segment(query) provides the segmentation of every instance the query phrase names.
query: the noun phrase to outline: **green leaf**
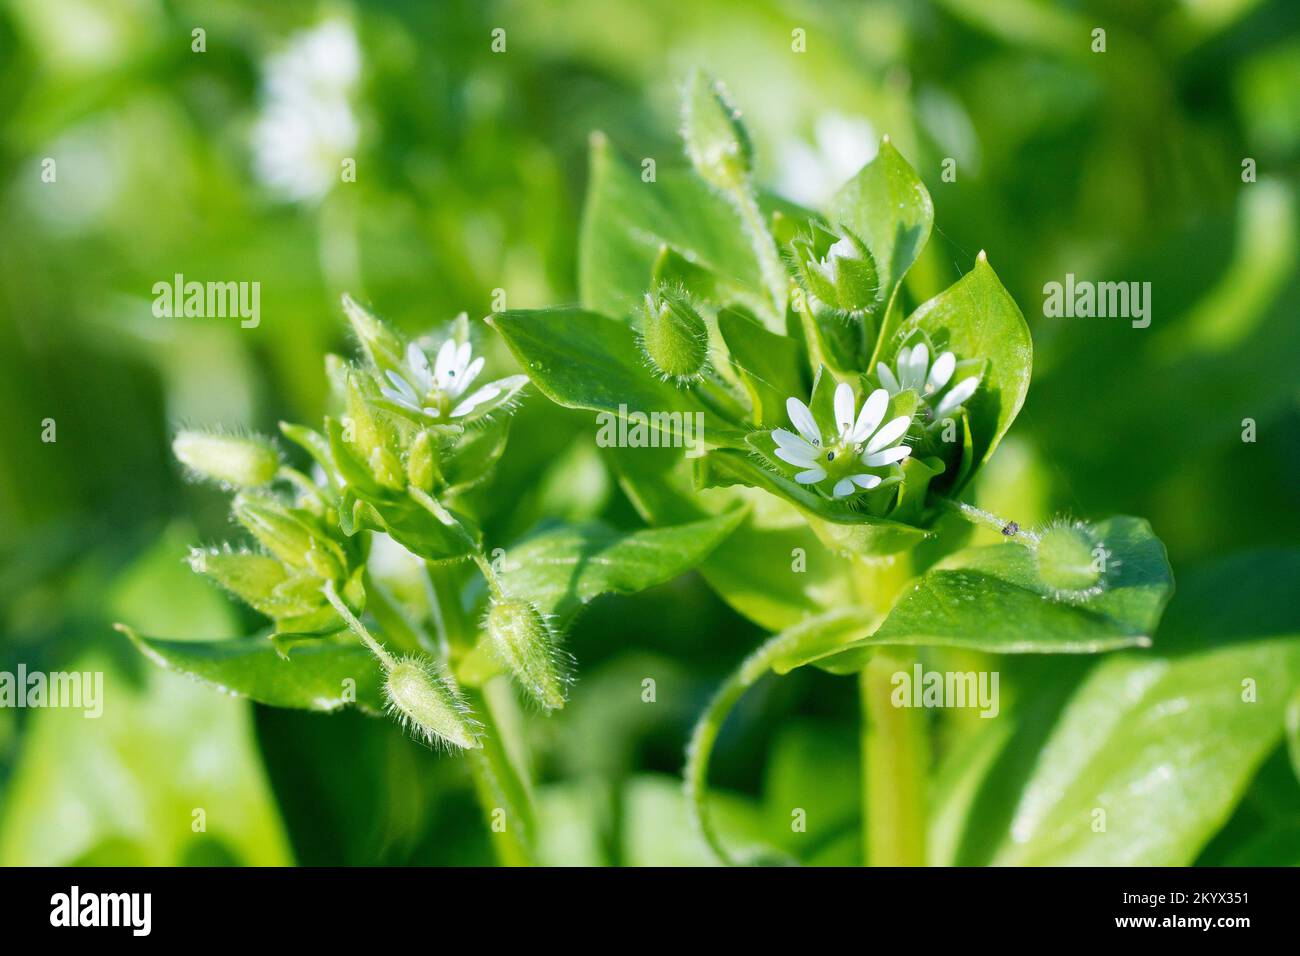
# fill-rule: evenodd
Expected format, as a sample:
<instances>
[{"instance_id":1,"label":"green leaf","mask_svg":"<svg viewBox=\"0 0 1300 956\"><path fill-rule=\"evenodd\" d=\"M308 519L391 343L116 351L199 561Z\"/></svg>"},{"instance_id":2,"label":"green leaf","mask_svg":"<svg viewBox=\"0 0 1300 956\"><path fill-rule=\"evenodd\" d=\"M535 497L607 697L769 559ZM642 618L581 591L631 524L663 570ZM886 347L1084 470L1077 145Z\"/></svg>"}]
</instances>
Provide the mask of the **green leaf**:
<instances>
[{"instance_id":1,"label":"green leaf","mask_svg":"<svg viewBox=\"0 0 1300 956\"><path fill-rule=\"evenodd\" d=\"M124 624L116 626L144 655L162 668L186 675L219 690L272 706L330 712L348 705L345 694L355 685L355 706L368 713L380 713L384 708L381 690L384 674L372 655L349 636L296 642L284 660L272 642L264 636L210 641L172 641L145 637Z\"/></svg>"},{"instance_id":2,"label":"green leaf","mask_svg":"<svg viewBox=\"0 0 1300 956\"><path fill-rule=\"evenodd\" d=\"M917 308L883 349L883 357L892 362L892 358L914 328L924 329L938 348L953 351L959 360L984 360L988 363L980 387L966 403L972 438L973 467L962 467L962 483L967 482L994 451L1022 407L1030 382L1032 363L1032 339L1022 313L981 252L973 269L945 291Z\"/></svg>"},{"instance_id":3,"label":"green leaf","mask_svg":"<svg viewBox=\"0 0 1300 956\"><path fill-rule=\"evenodd\" d=\"M824 497L761 464L751 455L729 450L715 450L697 460L697 481L706 488L743 484L769 492L793 504L809 521L818 538L829 548L838 552L850 552L868 555L886 555L909 549L930 536L927 531L867 513L841 501Z\"/></svg>"},{"instance_id":4,"label":"green leaf","mask_svg":"<svg viewBox=\"0 0 1300 956\"><path fill-rule=\"evenodd\" d=\"M513 597L523 597L535 603L543 613L568 618L582 605L604 593L632 593L667 582L696 566L741 523L746 513L741 508L718 516L675 526L622 533L597 524L567 526L543 532L510 549L502 566L503 589Z\"/></svg>"},{"instance_id":5,"label":"green leaf","mask_svg":"<svg viewBox=\"0 0 1300 956\"><path fill-rule=\"evenodd\" d=\"M1297 688L1288 706L1286 717L1286 726L1288 750L1292 767L1298 780L1300 780L1300 687Z\"/></svg>"},{"instance_id":6,"label":"green leaf","mask_svg":"<svg viewBox=\"0 0 1300 956\"><path fill-rule=\"evenodd\" d=\"M717 314L718 329L751 400L754 424L771 428L784 426L786 422L786 400L793 395L801 397L809 391L802 374L805 360L798 342L792 338L769 332L753 319L733 308L725 308Z\"/></svg>"},{"instance_id":7,"label":"green leaf","mask_svg":"<svg viewBox=\"0 0 1300 956\"><path fill-rule=\"evenodd\" d=\"M704 442L739 441L737 429L715 416L690 390L680 389L655 377L646 366L633 330L626 324L576 307L559 309L510 311L492 316L488 321L499 331L529 377L549 399L567 407L607 412L625 418L632 414L674 416L705 414ZM659 430L670 433L668 417L650 421L653 428L658 420L666 425Z\"/></svg>"},{"instance_id":8,"label":"green leaf","mask_svg":"<svg viewBox=\"0 0 1300 956\"><path fill-rule=\"evenodd\" d=\"M690 463L667 449L609 449L607 453L624 491L645 520L653 524L678 524L699 519L744 502L750 506L749 517L706 558L699 569L711 587L732 607L767 630L778 631L808 616L852 599L852 587L846 572L849 564L823 546L793 506L762 491L746 488L720 489L701 496L694 492Z\"/></svg>"},{"instance_id":9,"label":"green leaf","mask_svg":"<svg viewBox=\"0 0 1300 956\"><path fill-rule=\"evenodd\" d=\"M1120 515L1097 524L1096 533L1110 553L1104 589L1085 600L1060 599L1039 579L1033 549L1012 543L973 548L955 554L925 573L904 593L874 635L818 663L837 674L859 670L876 645L940 645L966 647L997 653L1092 653L1129 646L1149 646L1162 611L1174 587L1163 545L1143 520Z\"/></svg>"},{"instance_id":10,"label":"green leaf","mask_svg":"<svg viewBox=\"0 0 1300 956\"><path fill-rule=\"evenodd\" d=\"M990 862L1012 865L1190 865L1213 834L1227 822L1260 767L1281 741L1287 704L1300 680L1300 607L1293 599L1294 582L1300 577L1300 550L1244 554L1188 576L1160 629L1159 651L1132 651L1103 658L1092 667L1057 716L1042 709L1019 715L1031 738L1018 734L1005 749L1008 756L1031 755L1018 770L1003 760L993 763L982 787L990 796L973 801L967 831L987 830L1000 815L1006 829L975 854L953 861L964 865ZM1063 688L1043 681L1045 696L1060 699ZM1105 810L1105 832L1094 830L1095 810ZM1034 726L1041 728L1042 743L1032 742Z\"/></svg>"},{"instance_id":11,"label":"green leaf","mask_svg":"<svg viewBox=\"0 0 1300 956\"><path fill-rule=\"evenodd\" d=\"M892 302L903 276L916 260L928 240L933 222L933 205L927 190L915 172L887 138L881 142L877 156L837 192L829 204L828 214L832 224L844 224L865 243L875 261L880 281L880 297L886 308ZM879 341L883 342L892 330L882 324Z\"/></svg>"},{"instance_id":12,"label":"green leaf","mask_svg":"<svg viewBox=\"0 0 1300 956\"><path fill-rule=\"evenodd\" d=\"M1263 640L1167 659L1129 654L1104 661L1079 690L1041 754L1013 818L1011 836L993 862L1012 865L1188 865L1201 845L1229 816L1236 796L1279 737L1284 691L1300 681L1300 641ZM1261 682L1261 699L1251 704L1242 700L1242 679L1249 677ZM1093 810L1106 811L1107 832L1094 834L1091 825Z\"/></svg>"},{"instance_id":13,"label":"green leaf","mask_svg":"<svg viewBox=\"0 0 1300 956\"><path fill-rule=\"evenodd\" d=\"M594 135L591 142L591 178L584 209L580 241L579 282L581 301L587 308L620 318L634 313L650 283L652 271L665 245L695 266L715 274L718 289L726 290L728 299L742 303L764 316L771 312L763 275L736 208L687 168L659 166L653 182L643 182L640 174L624 166L613 154L604 135Z\"/></svg>"}]
</instances>

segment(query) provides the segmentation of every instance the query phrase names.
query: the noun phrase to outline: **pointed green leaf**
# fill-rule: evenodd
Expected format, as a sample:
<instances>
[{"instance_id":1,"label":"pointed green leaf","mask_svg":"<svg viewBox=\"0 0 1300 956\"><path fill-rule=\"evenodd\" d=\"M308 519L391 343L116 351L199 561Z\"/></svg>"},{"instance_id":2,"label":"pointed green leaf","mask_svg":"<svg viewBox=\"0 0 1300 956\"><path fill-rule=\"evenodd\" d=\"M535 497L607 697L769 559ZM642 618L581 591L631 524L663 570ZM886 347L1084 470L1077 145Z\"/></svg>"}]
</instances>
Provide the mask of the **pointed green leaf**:
<instances>
[{"instance_id":1,"label":"pointed green leaf","mask_svg":"<svg viewBox=\"0 0 1300 956\"><path fill-rule=\"evenodd\" d=\"M658 164L653 182L643 181L642 175L624 165L613 153L604 137L596 134L591 141L591 177L584 209L580 242L579 286L582 303L588 308L617 317L631 315L650 286L652 271L664 245L697 267L714 274L717 287L728 291L728 297L764 314L771 309L762 272L735 207L687 168Z\"/></svg>"},{"instance_id":2,"label":"pointed green leaf","mask_svg":"<svg viewBox=\"0 0 1300 956\"><path fill-rule=\"evenodd\" d=\"M981 252L972 270L938 296L919 306L884 347L883 357L890 362L913 328L923 329L938 348L953 351L959 360L986 360L986 371L978 390L966 403L973 444L971 468L962 467L963 484L988 460L1019 412L1029 388L1032 365L1032 340L1022 313Z\"/></svg>"},{"instance_id":3,"label":"pointed green leaf","mask_svg":"<svg viewBox=\"0 0 1300 956\"><path fill-rule=\"evenodd\" d=\"M545 613L568 618L583 604L604 593L632 593L667 582L700 564L746 517L742 508L713 517L680 525L622 533L597 524L563 527L543 532L510 549L501 571L506 594L531 600Z\"/></svg>"},{"instance_id":4,"label":"pointed green leaf","mask_svg":"<svg viewBox=\"0 0 1300 956\"><path fill-rule=\"evenodd\" d=\"M840 674L859 670L874 647L883 644L967 647L997 653L1092 653L1130 646L1148 646L1174 586L1164 547L1144 520L1120 515L1097 524L1096 533L1110 554L1104 589L1085 599L1066 600L1040 579L1032 549L1013 543L973 548L952 555L921 576L902 596L873 635L818 662L819 666Z\"/></svg>"},{"instance_id":5,"label":"pointed green leaf","mask_svg":"<svg viewBox=\"0 0 1300 956\"><path fill-rule=\"evenodd\" d=\"M875 158L836 193L829 204L828 215L832 223L845 225L864 242L874 258L880 282L880 298L886 307L891 303L903 276L916 260L928 240L933 222L933 205L927 190L915 172L888 139L884 139ZM880 336L882 341L892 330L882 325Z\"/></svg>"},{"instance_id":6,"label":"pointed green leaf","mask_svg":"<svg viewBox=\"0 0 1300 956\"><path fill-rule=\"evenodd\" d=\"M623 323L582 309L513 310L493 316L487 321L498 330L536 387L551 400L568 407L607 412L626 419L630 414L673 416L651 421L650 427L668 430L680 428L679 440L685 441L681 415L705 415L704 443L735 442L742 440L734 425L719 418L688 389L679 388L654 376L647 366L632 328Z\"/></svg>"},{"instance_id":7,"label":"pointed green leaf","mask_svg":"<svg viewBox=\"0 0 1300 956\"><path fill-rule=\"evenodd\" d=\"M352 703L364 712L379 713L384 707L381 691L383 672L373 656L349 636L295 642L286 659L280 656L273 642L263 636L211 641L174 641L145 637L124 624L116 625L148 659L168 670L181 673L224 692L272 706L330 712Z\"/></svg>"}]
</instances>

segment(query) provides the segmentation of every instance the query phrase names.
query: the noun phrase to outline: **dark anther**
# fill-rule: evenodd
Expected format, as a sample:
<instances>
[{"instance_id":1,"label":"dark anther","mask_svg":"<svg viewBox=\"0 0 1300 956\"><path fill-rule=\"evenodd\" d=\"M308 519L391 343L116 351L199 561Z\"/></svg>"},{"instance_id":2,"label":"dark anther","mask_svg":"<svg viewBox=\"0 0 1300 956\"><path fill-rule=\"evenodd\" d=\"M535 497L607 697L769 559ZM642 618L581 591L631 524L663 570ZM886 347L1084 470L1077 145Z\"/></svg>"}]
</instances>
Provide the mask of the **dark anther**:
<instances>
[{"instance_id":1,"label":"dark anther","mask_svg":"<svg viewBox=\"0 0 1300 956\"><path fill-rule=\"evenodd\" d=\"M832 451L827 454L826 458L828 462L833 461L835 457L835 453Z\"/></svg>"},{"instance_id":2,"label":"dark anther","mask_svg":"<svg viewBox=\"0 0 1300 956\"><path fill-rule=\"evenodd\" d=\"M1010 521L1002 528L1001 533L1005 536L1013 536L1020 531L1019 525L1014 521Z\"/></svg>"}]
</instances>

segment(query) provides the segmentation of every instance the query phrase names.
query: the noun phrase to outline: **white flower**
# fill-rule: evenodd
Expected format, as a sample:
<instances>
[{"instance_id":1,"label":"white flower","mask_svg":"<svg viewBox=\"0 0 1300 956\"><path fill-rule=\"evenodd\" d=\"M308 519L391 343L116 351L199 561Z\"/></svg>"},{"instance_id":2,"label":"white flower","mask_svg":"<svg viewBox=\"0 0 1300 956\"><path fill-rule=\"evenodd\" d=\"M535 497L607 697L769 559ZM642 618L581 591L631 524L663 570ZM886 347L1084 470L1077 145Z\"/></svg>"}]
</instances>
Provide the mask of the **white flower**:
<instances>
[{"instance_id":1,"label":"white flower","mask_svg":"<svg viewBox=\"0 0 1300 956\"><path fill-rule=\"evenodd\" d=\"M361 55L355 34L348 22L336 18L294 35L285 49L269 58L264 67L262 94L263 106L252 132L255 171L259 179L283 198L292 201L320 199L340 178L342 160L353 155L359 138L359 125L350 102L360 74Z\"/></svg>"},{"instance_id":2,"label":"white flower","mask_svg":"<svg viewBox=\"0 0 1300 956\"><path fill-rule=\"evenodd\" d=\"M900 349L895 362L896 374L883 362L877 364L877 376L891 396L910 389L917 391L928 404L951 380L956 368L956 356L950 351L943 352L930 365L928 347L922 342L913 347ZM979 376L970 376L953 385L933 408L934 419L941 419L959 408L975 391L979 383Z\"/></svg>"},{"instance_id":3,"label":"white flower","mask_svg":"<svg viewBox=\"0 0 1300 956\"><path fill-rule=\"evenodd\" d=\"M514 378L503 379L487 384L465 397L461 397L483 368L484 358L473 358L471 345L467 342L459 344L450 338L440 347L432 369L423 350L414 341L408 345L405 366L401 372L389 370L386 374L392 387L382 386L381 393L391 401L411 411L436 419L465 417L477 407L496 398L515 384Z\"/></svg>"},{"instance_id":4,"label":"white flower","mask_svg":"<svg viewBox=\"0 0 1300 956\"><path fill-rule=\"evenodd\" d=\"M782 460L804 470L794 476L799 484L815 484L830 478L834 480L833 495L839 499L860 490L870 490L882 483L881 476L862 472L862 467L881 468L900 462L910 454L911 448L899 441L910 427L911 416L898 416L881 426L889 404L889 393L883 388L873 391L855 417L855 399L852 386L841 382L835 390L834 405L837 429L825 439L809 407L796 397L787 398L787 412L798 434L780 428L771 432L777 444L775 455Z\"/></svg>"}]
</instances>

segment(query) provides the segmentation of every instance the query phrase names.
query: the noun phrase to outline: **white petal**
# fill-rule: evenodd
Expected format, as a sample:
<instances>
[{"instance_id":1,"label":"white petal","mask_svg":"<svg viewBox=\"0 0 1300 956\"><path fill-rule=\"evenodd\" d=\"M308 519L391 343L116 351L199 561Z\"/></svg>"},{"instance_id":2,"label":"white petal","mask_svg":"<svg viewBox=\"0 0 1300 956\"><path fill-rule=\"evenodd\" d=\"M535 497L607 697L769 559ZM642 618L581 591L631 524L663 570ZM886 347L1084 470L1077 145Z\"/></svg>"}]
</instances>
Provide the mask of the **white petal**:
<instances>
[{"instance_id":1,"label":"white petal","mask_svg":"<svg viewBox=\"0 0 1300 956\"><path fill-rule=\"evenodd\" d=\"M771 434L777 446L801 451L806 450L808 454L816 456L818 449L800 436L785 429L774 429Z\"/></svg>"},{"instance_id":2,"label":"white petal","mask_svg":"<svg viewBox=\"0 0 1300 956\"><path fill-rule=\"evenodd\" d=\"M779 447L774 452L775 456L783 461L801 468L809 468L816 467L815 451L810 448L807 455L796 449Z\"/></svg>"},{"instance_id":3,"label":"white petal","mask_svg":"<svg viewBox=\"0 0 1300 956\"><path fill-rule=\"evenodd\" d=\"M865 490L869 490L879 485L882 480L879 476L864 474L850 475L851 480L860 487Z\"/></svg>"},{"instance_id":4,"label":"white petal","mask_svg":"<svg viewBox=\"0 0 1300 956\"><path fill-rule=\"evenodd\" d=\"M908 367L905 372L906 376L906 384L908 388L921 389L926 379L926 373L929 362L929 353L927 347L924 343L920 343L913 348L908 361ZM900 367L900 374L904 374L904 370Z\"/></svg>"},{"instance_id":5,"label":"white petal","mask_svg":"<svg viewBox=\"0 0 1300 956\"><path fill-rule=\"evenodd\" d=\"M481 356L473 360L467 367L459 372L447 391L453 398L463 393L478 375L484 366L484 360Z\"/></svg>"},{"instance_id":6,"label":"white petal","mask_svg":"<svg viewBox=\"0 0 1300 956\"><path fill-rule=\"evenodd\" d=\"M853 428L855 399L852 387L846 383L840 383L837 387L834 394L834 408L839 436L845 436Z\"/></svg>"},{"instance_id":7,"label":"white petal","mask_svg":"<svg viewBox=\"0 0 1300 956\"><path fill-rule=\"evenodd\" d=\"M947 384L954 372L956 361L954 353L948 351L941 354L935 361L929 372L926 384L927 391L933 393L937 392Z\"/></svg>"},{"instance_id":8,"label":"white petal","mask_svg":"<svg viewBox=\"0 0 1300 956\"><path fill-rule=\"evenodd\" d=\"M941 418L957 408L973 395L979 384L979 378L972 376L954 385L943 398L935 409L935 416Z\"/></svg>"},{"instance_id":9,"label":"white petal","mask_svg":"<svg viewBox=\"0 0 1300 956\"><path fill-rule=\"evenodd\" d=\"M477 406L491 400L500 394L501 389L497 383L493 383L479 389L463 400L452 409L451 417L460 417L470 412Z\"/></svg>"},{"instance_id":10,"label":"white petal","mask_svg":"<svg viewBox=\"0 0 1300 956\"><path fill-rule=\"evenodd\" d=\"M850 437L852 442L860 442L865 440L880 424L887 409L889 398L889 392L884 388L880 388L873 391L864 403Z\"/></svg>"},{"instance_id":11,"label":"white petal","mask_svg":"<svg viewBox=\"0 0 1300 956\"><path fill-rule=\"evenodd\" d=\"M414 401L393 389L381 386L380 391L382 395L394 403L415 411L419 412L420 408L418 402Z\"/></svg>"},{"instance_id":12,"label":"white petal","mask_svg":"<svg viewBox=\"0 0 1300 956\"><path fill-rule=\"evenodd\" d=\"M850 237L846 236L837 241L828 249L826 257L828 261L838 258L854 259L859 257L857 250Z\"/></svg>"},{"instance_id":13,"label":"white petal","mask_svg":"<svg viewBox=\"0 0 1300 956\"><path fill-rule=\"evenodd\" d=\"M441 347L436 357L433 376L439 389L445 389L450 383L452 377L449 373L454 370L457 346L454 340L448 339Z\"/></svg>"},{"instance_id":14,"label":"white petal","mask_svg":"<svg viewBox=\"0 0 1300 956\"><path fill-rule=\"evenodd\" d=\"M826 478L827 474L824 469L818 467L798 473L795 477L796 482L803 484L812 484L820 481Z\"/></svg>"},{"instance_id":15,"label":"white petal","mask_svg":"<svg viewBox=\"0 0 1300 956\"><path fill-rule=\"evenodd\" d=\"M912 449L906 445L897 445L877 452L864 454L862 458L863 463L869 467L883 467L904 459L910 455Z\"/></svg>"},{"instance_id":16,"label":"white petal","mask_svg":"<svg viewBox=\"0 0 1300 956\"><path fill-rule=\"evenodd\" d=\"M870 453L875 452L891 444L906 433L910 425L910 416L900 416L890 421L880 428L872 437L868 443L865 452Z\"/></svg>"},{"instance_id":17,"label":"white petal","mask_svg":"<svg viewBox=\"0 0 1300 956\"><path fill-rule=\"evenodd\" d=\"M786 407L788 416L798 432L809 442L814 445L820 446L821 436L815 420L808 406L797 398L792 397L787 399Z\"/></svg>"},{"instance_id":18,"label":"white petal","mask_svg":"<svg viewBox=\"0 0 1300 956\"><path fill-rule=\"evenodd\" d=\"M848 477L840 480L834 485L833 492L834 496L838 498L844 497L852 493L856 490L853 482Z\"/></svg>"},{"instance_id":19,"label":"white petal","mask_svg":"<svg viewBox=\"0 0 1300 956\"><path fill-rule=\"evenodd\" d=\"M457 378L463 377L464 373L470 362L472 355L472 348L470 343L467 341L459 345L456 355L455 369Z\"/></svg>"},{"instance_id":20,"label":"white petal","mask_svg":"<svg viewBox=\"0 0 1300 956\"><path fill-rule=\"evenodd\" d=\"M407 380L396 372L390 370L386 373L387 377L394 387L412 403L417 403L419 399L417 392Z\"/></svg>"},{"instance_id":21,"label":"white petal","mask_svg":"<svg viewBox=\"0 0 1300 956\"><path fill-rule=\"evenodd\" d=\"M877 363L877 376L881 384L891 395L897 393L902 390L899 382L895 377L893 373L885 363Z\"/></svg>"},{"instance_id":22,"label":"white petal","mask_svg":"<svg viewBox=\"0 0 1300 956\"><path fill-rule=\"evenodd\" d=\"M417 343L413 342L408 344L406 355L406 361L416 379L416 384L426 391L432 387L433 378L427 357Z\"/></svg>"}]
</instances>

